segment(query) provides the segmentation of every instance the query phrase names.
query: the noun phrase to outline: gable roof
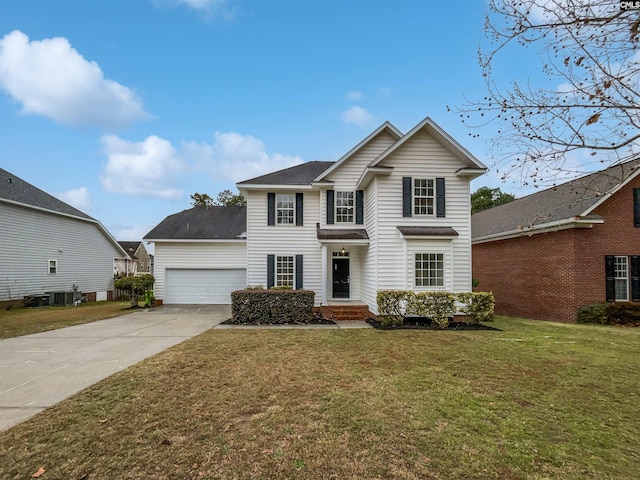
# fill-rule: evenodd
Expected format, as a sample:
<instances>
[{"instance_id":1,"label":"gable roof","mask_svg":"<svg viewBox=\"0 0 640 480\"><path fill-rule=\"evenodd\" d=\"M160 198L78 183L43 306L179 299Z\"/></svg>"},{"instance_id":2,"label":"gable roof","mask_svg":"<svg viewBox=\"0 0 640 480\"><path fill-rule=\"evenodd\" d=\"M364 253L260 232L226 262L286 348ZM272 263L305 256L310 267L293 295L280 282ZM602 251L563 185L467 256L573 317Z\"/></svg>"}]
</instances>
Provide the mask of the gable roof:
<instances>
[{"instance_id":1,"label":"gable roof","mask_svg":"<svg viewBox=\"0 0 640 480\"><path fill-rule=\"evenodd\" d=\"M7 201L7 202L36 208L54 213L91 220L96 220L88 215L43 191L5 170L0 167L0 201Z\"/></svg>"},{"instance_id":2,"label":"gable roof","mask_svg":"<svg viewBox=\"0 0 640 480\"><path fill-rule=\"evenodd\" d=\"M136 258L135 253L142 242L138 241L118 241L118 244L128 253L131 258Z\"/></svg>"},{"instance_id":3,"label":"gable roof","mask_svg":"<svg viewBox=\"0 0 640 480\"><path fill-rule=\"evenodd\" d=\"M483 173L488 168L460 144L431 119L426 117L408 132L398 141L392 145L368 166L373 167L377 166L383 161L420 131L424 129L449 151L455 157L473 169L479 170L479 173Z\"/></svg>"},{"instance_id":4,"label":"gable roof","mask_svg":"<svg viewBox=\"0 0 640 480\"><path fill-rule=\"evenodd\" d=\"M592 213L595 209L631 180L640 174L640 158L614 165L604 170L590 174L568 182L515 200L511 202L472 215L472 239L477 242L514 236L529 232L546 231L580 224L587 225L602 223L602 219Z\"/></svg>"},{"instance_id":5,"label":"gable roof","mask_svg":"<svg viewBox=\"0 0 640 480\"><path fill-rule=\"evenodd\" d=\"M392 124L388 121L386 121L344 155L336 162L326 170L320 173L315 179L315 181L320 181L329 174L336 169L348 159L350 158L359 151L383 131L394 137L397 142L402 136L402 132L399 130Z\"/></svg>"},{"instance_id":6,"label":"gable roof","mask_svg":"<svg viewBox=\"0 0 640 480\"><path fill-rule=\"evenodd\" d=\"M115 239L101 223L94 218L58 199L5 170L0 167L0 202L4 202L53 214L77 219L95 224L102 233L114 246L118 250L123 254L127 254L118 243Z\"/></svg>"},{"instance_id":7,"label":"gable roof","mask_svg":"<svg viewBox=\"0 0 640 480\"><path fill-rule=\"evenodd\" d=\"M332 166L336 162L328 161L312 161L267 174L237 183L238 186L247 185L310 185L317 176Z\"/></svg>"},{"instance_id":8,"label":"gable roof","mask_svg":"<svg viewBox=\"0 0 640 480\"><path fill-rule=\"evenodd\" d=\"M156 241L169 240L246 240L246 206L219 206L207 207L197 206L169 216L143 237L146 240Z\"/></svg>"}]
</instances>

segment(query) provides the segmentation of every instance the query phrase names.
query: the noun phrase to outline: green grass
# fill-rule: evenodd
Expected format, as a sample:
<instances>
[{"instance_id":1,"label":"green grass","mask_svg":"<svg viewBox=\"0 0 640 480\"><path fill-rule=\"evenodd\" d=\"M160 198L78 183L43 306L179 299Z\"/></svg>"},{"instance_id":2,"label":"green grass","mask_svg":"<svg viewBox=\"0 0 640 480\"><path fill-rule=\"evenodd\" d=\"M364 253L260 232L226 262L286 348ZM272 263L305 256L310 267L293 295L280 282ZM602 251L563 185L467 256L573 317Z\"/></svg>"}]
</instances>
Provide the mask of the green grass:
<instances>
[{"instance_id":1,"label":"green grass","mask_svg":"<svg viewBox=\"0 0 640 480\"><path fill-rule=\"evenodd\" d=\"M0 310L0 339L26 335L86 323L130 313L129 302L93 302L81 304L77 307L53 307L31 308L16 308L9 310Z\"/></svg>"},{"instance_id":2,"label":"green grass","mask_svg":"<svg viewBox=\"0 0 640 480\"><path fill-rule=\"evenodd\" d=\"M638 329L576 325L498 318L494 325L504 330L471 332L342 330L213 330L121 372L0 435L0 479L26 478L43 466L45 479L222 478L360 479L368 478L435 479L586 479L631 479L640 471L639 453L640 333Z\"/></svg>"}]
</instances>

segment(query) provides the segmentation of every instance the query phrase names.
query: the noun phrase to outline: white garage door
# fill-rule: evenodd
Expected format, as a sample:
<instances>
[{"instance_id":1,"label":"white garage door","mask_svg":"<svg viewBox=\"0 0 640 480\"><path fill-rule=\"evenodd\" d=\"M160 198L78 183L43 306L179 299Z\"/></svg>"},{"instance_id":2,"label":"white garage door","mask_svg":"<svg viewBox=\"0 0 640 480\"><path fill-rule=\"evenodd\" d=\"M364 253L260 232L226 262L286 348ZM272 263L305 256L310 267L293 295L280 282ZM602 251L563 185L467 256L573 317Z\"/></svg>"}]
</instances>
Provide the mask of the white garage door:
<instances>
[{"instance_id":1,"label":"white garage door","mask_svg":"<svg viewBox=\"0 0 640 480\"><path fill-rule=\"evenodd\" d=\"M165 303L172 304L231 304L230 293L235 290L243 289L246 285L246 269L166 269L166 296Z\"/></svg>"}]
</instances>

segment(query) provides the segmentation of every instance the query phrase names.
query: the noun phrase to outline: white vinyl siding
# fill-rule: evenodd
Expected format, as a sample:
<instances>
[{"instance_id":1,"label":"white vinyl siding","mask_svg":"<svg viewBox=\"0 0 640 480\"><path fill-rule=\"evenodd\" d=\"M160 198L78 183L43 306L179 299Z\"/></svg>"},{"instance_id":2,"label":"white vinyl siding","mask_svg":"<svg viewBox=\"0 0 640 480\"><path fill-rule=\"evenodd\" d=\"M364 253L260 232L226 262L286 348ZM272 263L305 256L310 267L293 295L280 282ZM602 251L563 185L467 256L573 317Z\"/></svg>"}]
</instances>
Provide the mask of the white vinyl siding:
<instances>
[{"instance_id":1,"label":"white vinyl siding","mask_svg":"<svg viewBox=\"0 0 640 480\"><path fill-rule=\"evenodd\" d=\"M376 232L377 249L375 253L378 266L377 289L398 289L413 288L414 280L413 253L443 253L445 264L444 290L456 292L471 291L470 190L468 178L456 176L455 172L464 165L426 132L418 132L380 165L394 167L393 172L388 176L379 176L376 180L377 227ZM446 217L424 216L402 217L402 177L421 178L444 178L446 186ZM460 235L452 240L424 240L403 238L397 229L398 225L409 226L450 226Z\"/></svg>"},{"instance_id":2,"label":"white vinyl siding","mask_svg":"<svg viewBox=\"0 0 640 480\"><path fill-rule=\"evenodd\" d=\"M288 225L280 225L268 226L265 221L267 217L267 190L262 191L250 190L247 195L247 283L251 285L258 285L267 286L267 256L271 254L278 256L288 256L303 255L304 260L303 277L303 284L305 289L316 291L315 301L318 306L321 301L321 249L317 239L316 224L319 220L319 192L304 190L304 225L292 228Z\"/></svg>"},{"instance_id":3,"label":"white vinyl siding","mask_svg":"<svg viewBox=\"0 0 640 480\"><path fill-rule=\"evenodd\" d=\"M183 242L177 241L175 242L156 242L154 257L154 275L155 279L154 292L156 298L166 301L166 271L171 269L186 270L198 269L213 270L246 270L246 245L245 241L221 242ZM245 272L245 281L240 286L244 287L247 285Z\"/></svg>"},{"instance_id":4,"label":"white vinyl siding","mask_svg":"<svg viewBox=\"0 0 640 480\"><path fill-rule=\"evenodd\" d=\"M629 300L628 256L616 256L614 259L614 273L615 297L616 301L623 301L625 302Z\"/></svg>"},{"instance_id":5,"label":"white vinyl siding","mask_svg":"<svg viewBox=\"0 0 640 480\"><path fill-rule=\"evenodd\" d=\"M96 223L0 202L0 296L0 300L19 299L27 295L37 295L52 291L70 291L75 283L81 292L96 292L102 298L106 298L106 292L113 290L113 259L123 255ZM50 261L56 261L56 274L49 274Z\"/></svg>"}]
</instances>

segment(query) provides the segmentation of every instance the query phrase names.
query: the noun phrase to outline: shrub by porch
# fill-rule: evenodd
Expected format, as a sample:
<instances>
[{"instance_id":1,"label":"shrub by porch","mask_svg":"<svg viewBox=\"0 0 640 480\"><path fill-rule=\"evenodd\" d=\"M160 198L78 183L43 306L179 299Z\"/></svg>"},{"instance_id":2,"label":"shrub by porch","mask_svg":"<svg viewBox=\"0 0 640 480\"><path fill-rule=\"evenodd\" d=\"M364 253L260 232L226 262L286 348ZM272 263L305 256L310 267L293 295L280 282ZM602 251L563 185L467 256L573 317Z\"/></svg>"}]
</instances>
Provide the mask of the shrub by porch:
<instances>
[{"instance_id":1,"label":"shrub by porch","mask_svg":"<svg viewBox=\"0 0 640 480\"><path fill-rule=\"evenodd\" d=\"M232 322L240 324L277 324L300 323L310 323L313 319L313 309L315 298L315 292L310 290L264 289L247 289L231 292L232 312Z\"/></svg>"}]
</instances>

